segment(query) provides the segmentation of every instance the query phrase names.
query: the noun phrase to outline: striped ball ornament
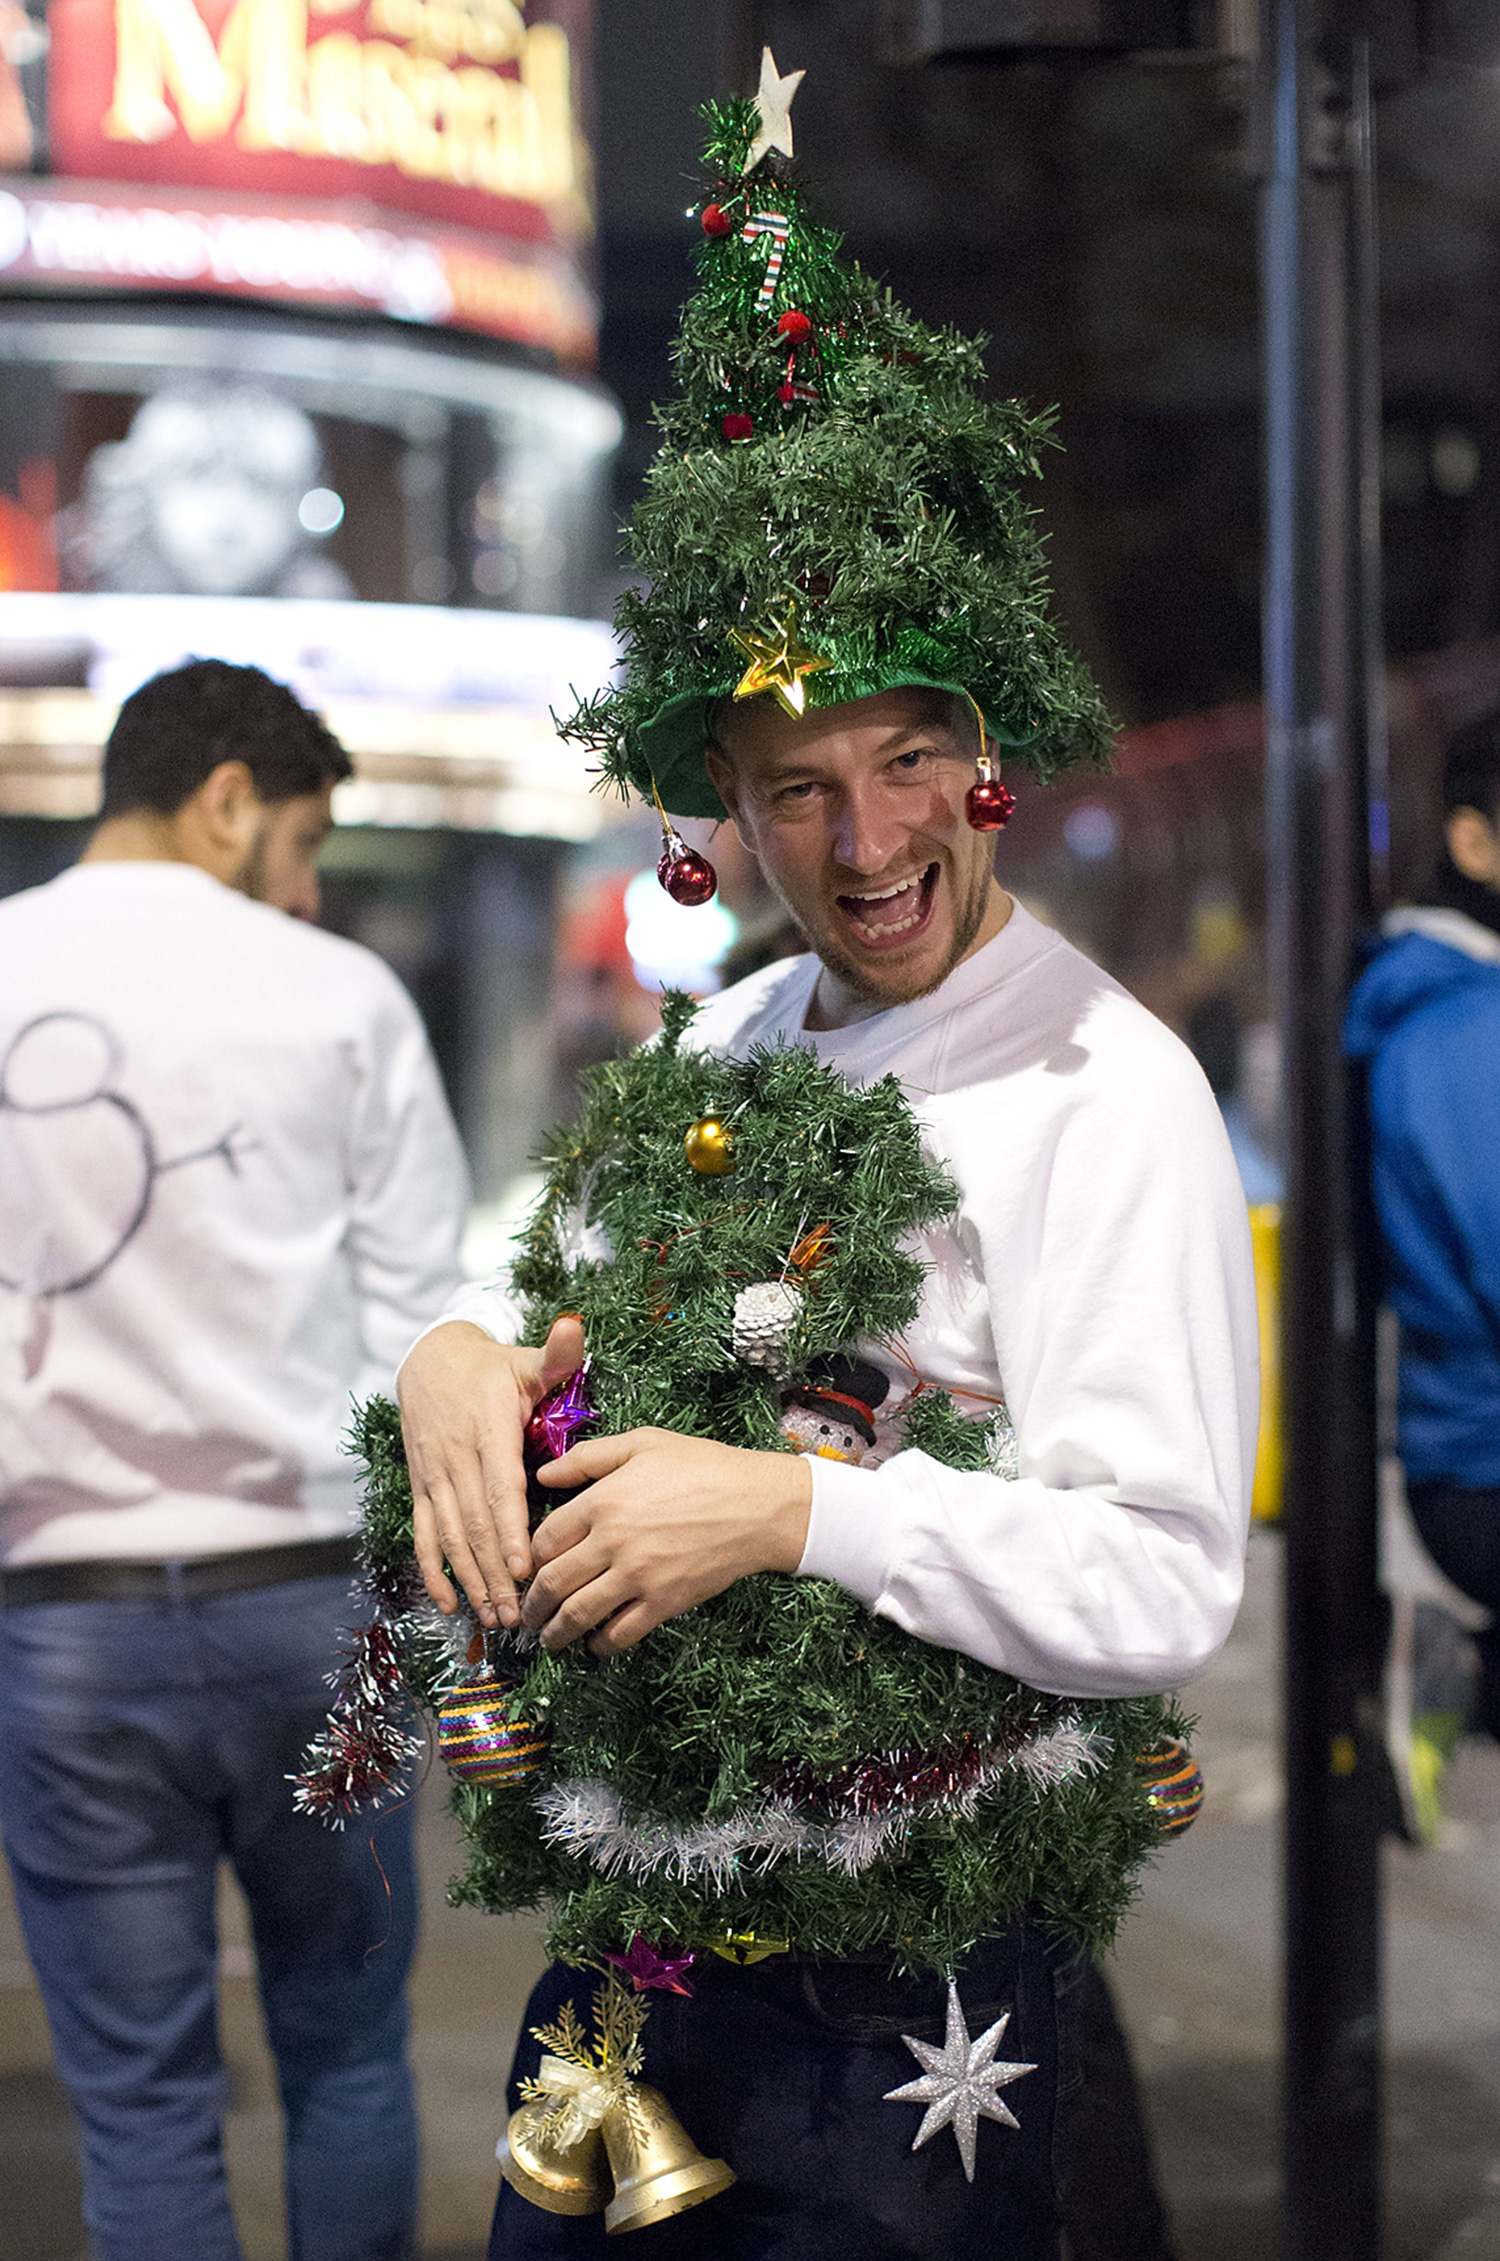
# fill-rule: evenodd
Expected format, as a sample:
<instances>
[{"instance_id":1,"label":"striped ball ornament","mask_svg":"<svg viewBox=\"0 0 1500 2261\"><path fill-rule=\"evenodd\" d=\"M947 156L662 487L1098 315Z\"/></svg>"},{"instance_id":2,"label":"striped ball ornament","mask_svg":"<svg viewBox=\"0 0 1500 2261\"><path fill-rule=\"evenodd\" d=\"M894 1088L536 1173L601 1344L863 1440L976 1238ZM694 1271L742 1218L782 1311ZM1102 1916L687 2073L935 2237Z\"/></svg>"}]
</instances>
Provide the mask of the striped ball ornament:
<instances>
[{"instance_id":1,"label":"striped ball ornament","mask_svg":"<svg viewBox=\"0 0 1500 2261\"><path fill-rule=\"evenodd\" d=\"M1205 1793L1204 1779L1187 1745L1177 1738L1168 1738L1135 1761L1157 1817L1158 1831L1163 1838L1175 1837L1187 1829L1200 1811Z\"/></svg>"},{"instance_id":2,"label":"striped ball ornament","mask_svg":"<svg viewBox=\"0 0 1500 2261\"><path fill-rule=\"evenodd\" d=\"M534 1722L517 1720L508 1715L514 1686L485 1673L442 1700L437 1712L437 1739L444 1762L457 1780L480 1786L507 1787L525 1783L539 1771L549 1745L548 1730Z\"/></svg>"}]
</instances>

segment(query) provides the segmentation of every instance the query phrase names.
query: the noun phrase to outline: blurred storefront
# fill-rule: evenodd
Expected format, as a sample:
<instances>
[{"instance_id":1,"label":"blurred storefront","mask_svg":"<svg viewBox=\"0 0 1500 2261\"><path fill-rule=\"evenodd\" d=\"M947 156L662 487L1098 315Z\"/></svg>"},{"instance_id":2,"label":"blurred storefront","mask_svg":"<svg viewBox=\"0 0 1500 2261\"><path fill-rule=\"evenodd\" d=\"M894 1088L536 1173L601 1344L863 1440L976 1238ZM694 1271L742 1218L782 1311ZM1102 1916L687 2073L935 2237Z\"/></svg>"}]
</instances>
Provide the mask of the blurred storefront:
<instances>
[{"instance_id":1,"label":"blurred storefront","mask_svg":"<svg viewBox=\"0 0 1500 2261\"><path fill-rule=\"evenodd\" d=\"M327 920L389 957L422 1003L466 1134L480 1199L494 1199L533 1144L552 1097L548 1025L557 885L570 845L592 840L612 816L549 720L609 673L613 639L594 613L604 559L608 466L621 429L617 408L591 378L598 314L591 284L588 0L313 0L0 0L0 889L27 885L69 862L96 803L98 755L119 700L149 675L194 654L256 662L324 712L356 760L328 855Z\"/></svg>"}]
</instances>

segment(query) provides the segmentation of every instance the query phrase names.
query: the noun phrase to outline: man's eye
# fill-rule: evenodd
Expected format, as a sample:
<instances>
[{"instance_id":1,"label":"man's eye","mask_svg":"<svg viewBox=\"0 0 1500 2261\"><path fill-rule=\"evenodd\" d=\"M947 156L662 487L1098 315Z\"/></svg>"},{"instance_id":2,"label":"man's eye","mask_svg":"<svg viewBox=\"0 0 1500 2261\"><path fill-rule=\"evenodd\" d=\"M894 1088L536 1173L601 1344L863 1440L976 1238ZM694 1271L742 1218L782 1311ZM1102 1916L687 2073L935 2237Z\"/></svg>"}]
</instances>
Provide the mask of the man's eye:
<instances>
[{"instance_id":1,"label":"man's eye","mask_svg":"<svg viewBox=\"0 0 1500 2261\"><path fill-rule=\"evenodd\" d=\"M927 757L926 749L916 749L905 752L896 758L894 766L907 770L912 770L921 764Z\"/></svg>"},{"instance_id":2,"label":"man's eye","mask_svg":"<svg viewBox=\"0 0 1500 2261\"><path fill-rule=\"evenodd\" d=\"M814 790L813 783L809 780L787 785L779 790L777 796L778 801L783 803L793 800L801 800L810 796Z\"/></svg>"}]
</instances>

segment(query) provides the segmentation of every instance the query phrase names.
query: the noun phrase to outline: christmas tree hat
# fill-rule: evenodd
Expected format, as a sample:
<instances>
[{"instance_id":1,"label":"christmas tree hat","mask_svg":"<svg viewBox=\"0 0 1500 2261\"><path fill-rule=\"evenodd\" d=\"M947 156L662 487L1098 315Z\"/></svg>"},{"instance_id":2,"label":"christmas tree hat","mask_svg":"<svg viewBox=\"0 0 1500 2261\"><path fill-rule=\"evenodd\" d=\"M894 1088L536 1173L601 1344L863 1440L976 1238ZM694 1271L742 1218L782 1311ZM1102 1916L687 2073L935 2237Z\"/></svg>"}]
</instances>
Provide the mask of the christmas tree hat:
<instances>
[{"instance_id":1,"label":"christmas tree hat","mask_svg":"<svg viewBox=\"0 0 1500 2261\"><path fill-rule=\"evenodd\" d=\"M1046 777L1071 760L1104 758L1110 725L1089 674L1050 620L1043 545L1023 489L1051 435L1051 415L983 397L982 341L923 324L839 253L839 236L811 218L791 171L790 101L802 73L780 78L767 49L757 97L706 106L708 185L700 201L702 288L687 302L675 351L680 390L657 414L664 438L633 520L633 548L648 585L625 593L616 612L625 661L621 682L577 709L562 734L587 748L609 779L684 817L725 815L702 761L718 700L770 694L795 714L905 685L940 687L970 701L996 745Z\"/></svg>"}]
</instances>

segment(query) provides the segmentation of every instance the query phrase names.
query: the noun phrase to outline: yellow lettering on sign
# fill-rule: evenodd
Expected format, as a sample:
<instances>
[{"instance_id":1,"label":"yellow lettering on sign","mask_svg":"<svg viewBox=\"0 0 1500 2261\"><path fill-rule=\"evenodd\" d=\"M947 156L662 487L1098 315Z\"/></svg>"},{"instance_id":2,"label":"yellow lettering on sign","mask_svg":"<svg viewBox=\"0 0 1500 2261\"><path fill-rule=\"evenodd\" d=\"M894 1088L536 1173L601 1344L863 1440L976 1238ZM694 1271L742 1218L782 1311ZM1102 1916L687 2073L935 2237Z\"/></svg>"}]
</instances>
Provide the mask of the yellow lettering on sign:
<instances>
[{"instance_id":1,"label":"yellow lettering on sign","mask_svg":"<svg viewBox=\"0 0 1500 2261\"><path fill-rule=\"evenodd\" d=\"M462 55L480 63L493 64L517 60L524 54L527 34L520 10L511 0L372 0L369 19L370 30L387 33L448 61Z\"/></svg>"},{"instance_id":2,"label":"yellow lettering on sign","mask_svg":"<svg viewBox=\"0 0 1500 2261\"><path fill-rule=\"evenodd\" d=\"M116 0L116 67L112 102L102 127L108 137L152 144L181 128L198 145L220 140L238 120L235 142L248 151L282 150L370 165L391 164L410 177L472 187L519 201L548 204L578 197L568 41L559 25L526 26L512 0L373 0L369 25L395 37L362 39L345 30L308 41L308 0L237 0L216 44L192 0ZM517 58L520 77L501 76L490 64Z\"/></svg>"},{"instance_id":3,"label":"yellow lettering on sign","mask_svg":"<svg viewBox=\"0 0 1500 2261\"><path fill-rule=\"evenodd\" d=\"M304 103L307 21L306 0L237 0L217 46L191 0L116 0L116 66L112 105L102 124L107 137L151 143L168 137L180 120L190 139L201 144L220 139L244 104L238 142L250 149L295 149L304 145L307 123ZM164 100L169 89L177 105L177 118Z\"/></svg>"}]
</instances>

